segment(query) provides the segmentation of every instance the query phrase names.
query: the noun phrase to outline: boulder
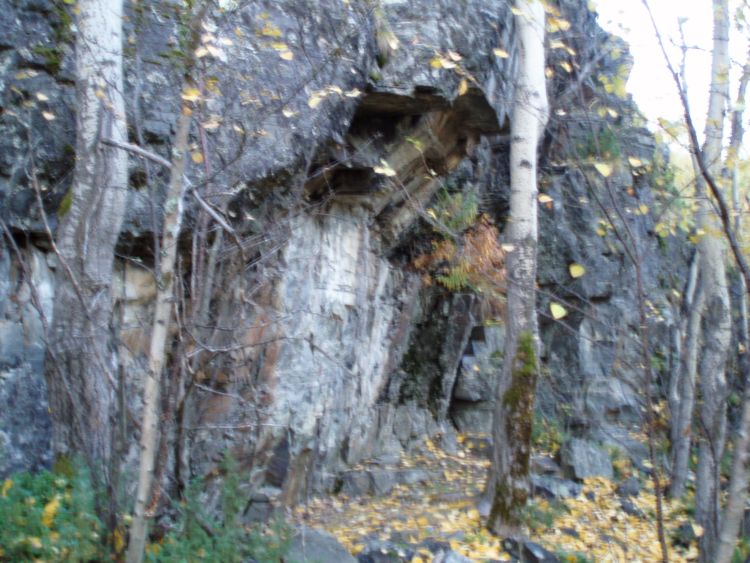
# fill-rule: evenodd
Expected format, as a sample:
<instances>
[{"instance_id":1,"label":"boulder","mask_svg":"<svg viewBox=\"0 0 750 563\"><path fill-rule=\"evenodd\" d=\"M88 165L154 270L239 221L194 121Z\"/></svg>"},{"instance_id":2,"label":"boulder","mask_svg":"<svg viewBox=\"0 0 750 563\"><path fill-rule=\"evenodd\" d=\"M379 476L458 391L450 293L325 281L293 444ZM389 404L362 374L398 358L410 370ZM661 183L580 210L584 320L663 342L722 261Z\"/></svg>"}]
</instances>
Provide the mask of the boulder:
<instances>
[{"instance_id":1,"label":"boulder","mask_svg":"<svg viewBox=\"0 0 750 563\"><path fill-rule=\"evenodd\" d=\"M599 476L609 479L613 479L613 467L608 453L595 443L579 438L574 438L564 443L561 449L561 457L563 469L568 477L581 480L588 477Z\"/></svg>"},{"instance_id":2,"label":"boulder","mask_svg":"<svg viewBox=\"0 0 750 563\"><path fill-rule=\"evenodd\" d=\"M582 487L580 484L570 480L544 475L531 475L532 495L548 499L562 499L576 497L582 493Z\"/></svg>"},{"instance_id":3,"label":"boulder","mask_svg":"<svg viewBox=\"0 0 750 563\"><path fill-rule=\"evenodd\" d=\"M628 497L637 496L640 494L641 486L639 481L636 477L632 477L632 476L627 479L618 485L617 490L618 494L624 497Z\"/></svg>"},{"instance_id":4,"label":"boulder","mask_svg":"<svg viewBox=\"0 0 750 563\"><path fill-rule=\"evenodd\" d=\"M285 560L294 563L356 563L356 559L330 534L301 526L295 534Z\"/></svg>"},{"instance_id":5,"label":"boulder","mask_svg":"<svg viewBox=\"0 0 750 563\"><path fill-rule=\"evenodd\" d=\"M399 563L411 561L415 551L413 547L388 541L376 540L371 540L366 545L362 552L361 551L357 558L358 563Z\"/></svg>"},{"instance_id":6,"label":"boulder","mask_svg":"<svg viewBox=\"0 0 750 563\"><path fill-rule=\"evenodd\" d=\"M503 547L512 557L525 563L560 563L560 559L554 554L537 543L524 539L506 538L503 542Z\"/></svg>"}]
</instances>

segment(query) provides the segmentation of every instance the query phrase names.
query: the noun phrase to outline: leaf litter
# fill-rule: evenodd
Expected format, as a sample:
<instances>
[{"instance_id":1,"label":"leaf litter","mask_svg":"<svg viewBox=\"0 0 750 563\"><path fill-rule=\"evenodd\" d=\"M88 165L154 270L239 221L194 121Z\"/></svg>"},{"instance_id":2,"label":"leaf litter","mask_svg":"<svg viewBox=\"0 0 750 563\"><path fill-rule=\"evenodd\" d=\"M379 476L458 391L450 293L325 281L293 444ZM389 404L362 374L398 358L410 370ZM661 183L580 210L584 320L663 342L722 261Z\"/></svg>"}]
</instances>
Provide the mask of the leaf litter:
<instances>
[{"instance_id":1,"label":"leaf litter","mask_svg":"<svg viewBox=\"0 0 750 563\"><path fill-rule=\"evenodd\" d=\"M484 485L489 463L489 440L485 434L465 435L458 435L458 447L454 454L446 452L430 439L425 439L421 448L409 455L404 455L391 469L396 472L420 469L429 474L429 479L417 484L398 484L385 496L349 496L345 494L315 498L296 508L293 516L294 522L329 532L355 556L364 550L369 542L380 541L409 547L409 555L401 560L416 563L432 562L434 554L428 547L437 541L471 560L480 562L513 561L512 557L503 547L502 540L485 529L476 506ZM628 463L623 467L626 476L636 476L643 484L638 496L627 497L631 509L626 512L615 482L599 477L584 479L581 495L575 497L550 501L537 497L530 502L531 513L550 515L527 522L526 537L558 555L563 563L580 561L645 563L661 559L656 529L654 492L649 479ZM693 523L683 502L664 500L665 524L668 539L675 536L679 527L687 523L692 526L696 536L700 536L701 528ZM698 560L698 550L694 539L688 546L670 545L670 561L681 562ZM379 465L363 463L352 470L380 469Z\"/></svg>"}]
</instances>

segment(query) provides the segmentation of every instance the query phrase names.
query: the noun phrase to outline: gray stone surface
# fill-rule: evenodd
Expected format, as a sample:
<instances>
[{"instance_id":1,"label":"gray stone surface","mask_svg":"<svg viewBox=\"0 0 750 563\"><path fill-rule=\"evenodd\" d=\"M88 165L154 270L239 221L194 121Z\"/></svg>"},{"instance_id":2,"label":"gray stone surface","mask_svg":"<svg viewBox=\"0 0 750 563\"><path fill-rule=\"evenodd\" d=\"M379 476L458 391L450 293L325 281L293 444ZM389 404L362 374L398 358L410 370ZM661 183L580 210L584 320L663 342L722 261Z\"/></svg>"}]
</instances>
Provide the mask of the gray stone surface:
<instances>
[{"instance_id":1,"label":"gray stone surface","mask_svg":"<svg viewBox=\"0 0 750 563\"><path fill-rule=\"evenodd\" d=\"M582 439L574 438L564 443L561 449L561 459L563 469L570 478L583 479L588 477L599 476L612 480L613 476L613 472L612 463L609 454L598 445Z\"/></svg>"},{"instance_id":2,"label":"gray stone surface","mask_svg":"<svg viewBox=\"0 0 750 563\"><path fill-rule=\"evenodd\" d=\"M502 543L505 550L509 553L517 560L526 563L559 563L559 558L555 555L538 544L527 539L506 538Z\"/></svg>"},{"instance_id":3,"label":"gray stone surface","mask_svg":"<svg viewBox=\"0 0 750 563\"><path fill-rule=\"evenodd\" d=\"M635 476L630 477L618 485L616 490L619 495L626 497L634 496L638 496L641 490L641 486L640 482Z\"/></svg>"},{"instance_id":4,"label":"gray stone surface","mask_svg":"<svg viewBox=\"0 0 750 563\"><path fill-rule=\"evenodd\" d=\"M0 239L0 331L0 479L15 471L41 469L50 465L51 461L50 445L51 427L47 410L47 394L42 369L44 362L44 331L40 315L35 307L32 293L26 281L32 282L43 313L48 320L51 316L54 288L51 271L44 253L33 248L20 250L29 275L25 275L18 265L4 239Z\"/></svg>"},{"instance_id":5,"label":"gray stone surface","mask_svg":"<svg viewBox=\"0 0 750 563\"><path fill-rule=\"evenodd\" d=\"M576 497L581 494L582 490L581 484L565 479L549 476L531 474L532 495L548 499L563 499Z\"/></svg>"},{"instance_id":6,"label":"gray stone surface","mask_svg":"<svg viewBox=\"0 0 750 563\"><path fill-rule=\"evenodd\" d=\"M377 540L369 540L366 544L362 552L361 551L357 558L358 563L400 563L406 561L410 561L415 551L413 547L399 543L389 541Z\"/></svg>"},{"instance_id":7,"label":"gray stone surface","mask_svg":"<svg viewBox=\"0 0 750 563\"><path fill-rule=\"evenodd\" d=\"M451 550L445 551L439 551L435 556L432 561L432 563L471 563L473 559L470 559L456 552Z\"/></svg>"},{"instance_id":8,"label":"gray stone surface","mask_svg":"<svg viewBox=\"0 0 750 563\"><path fill-rule=\"evenodd\" d=\"M285 557L285 561L292 563L356 563L356 559L330 534L317 530L304 527L298 529L293 537L290 548Z\"/></svg>"},{"instance_id":9,"label":"gray stone surface","mask_svg":"<svg viewBox=\"0 0 750 563\"><path fill-rule=\"evenodd\" d=\"M488 431L503 338L498 329L484 326L482 302L469 292L450 293L437 285L425 286L411 261L430 247L435 232L420 214L442 187L476 195L481 209L503 223L508 211L508 143L505 137L517 65L517 47L509 4L481 0L385 2L376 15L367 0L260 0L214 22L217 35L233 42L207 69L223 95L210 96L203 109L220 124L206 129L208 163L216 172L212 202L222 208L246 245L242 257L232 242L225 243L209 320L219 328L201 336L220 353L192 355L200 386L193 387L184 405L186 431L180 448L182 480L213 473L226 450L231 450L256 489L273 484L282 503L338 486L357 494L387 491L401 477L386 467L429 435ZM570 85L561 73L550 84L553 104L565 102L566 118L553 113L543 148L544 190L555 202L540 209L540 309L546 312L550 296L573 303L564 326L540 315L544 376L540 379L539 408L592 440L622 442L614 428L639 422L641 410L632 268L614 238L596 234L602 214L592 203L591 190L606 190L603 183L565 165L567 144L586 143L591 117L574 99L556 96ZM17 0L0 13L0 215L22 245L45 309L51 310L54 288L39 212L26 174L33 155L52 229L60 202L70 186L74 121L71 31L58 2ZM0 473L49 464L49 432L43 379L44 337L21 274L3 238L0 260ZM168 158L177 109L178 70L170 53L179 36L172 12L156 10L143 18L129 17L126 95L132 129L141 128L146 147ZM129 408L140 412L140 367L149 341L147 327L155 287L146 267L151 261L152 199L158 204L163 172L155 172L155 190L133 189L117 264L115 329L125 344L118 358L128 376ZM645 283L654 306L661 311L684 263L677 241L656 242L652 215L629 213L628 222L643 250ZM581 35L569 39L583 69L609 41L582 0L562 0L559 8ZM654 139L629 118L631 104L591 91L622 114L616 123L594 120L594 127L617 126L623 137L621 153L651 159ZM635 176L624 166L611 181L634 188L633 196L619 190L615 196L627 209L654 203L647 175ZM458 96L463 73L429 64L437 53L458 55L460 71L471 74L468 92ZM609 473L602 452L587 444L588 462L572 474ZM669 316L652 320L653 350L664 355ZM383 159L392 166L405 185L397 186L374 171ZM400 46L385 53L377 44L384 28L392 31ZM614 72L623 62L597 57L593 73ZM189 204L183 250L195 229L195 202ZM588 274L573 281L566 270L571 262L583 263ZM347 471L367 458L381 467L357 474ZM133 182L146 174L142 160L130 158ZM205 180L205 168L191 164L189 174L197 186ZM272 43L284 41L291 56L283 59ZM566 53L557 48L548 54L552 65ZM498 46L509 52L508 59L492 54ZM136 87L140 92L138 111L132 106ZM51 111L57 119L46 121L40 111Z\"/></svg>"}]
</instances>

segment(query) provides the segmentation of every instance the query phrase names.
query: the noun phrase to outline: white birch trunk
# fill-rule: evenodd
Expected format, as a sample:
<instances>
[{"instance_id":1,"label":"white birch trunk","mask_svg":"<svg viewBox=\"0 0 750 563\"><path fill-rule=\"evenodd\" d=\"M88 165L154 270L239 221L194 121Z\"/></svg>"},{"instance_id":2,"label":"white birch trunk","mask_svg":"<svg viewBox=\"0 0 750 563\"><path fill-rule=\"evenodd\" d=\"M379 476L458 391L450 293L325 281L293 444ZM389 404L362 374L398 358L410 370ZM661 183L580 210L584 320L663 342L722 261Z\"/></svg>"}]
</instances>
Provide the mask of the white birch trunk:
<instances>
[{"instance_id":1,"label":"white birch trunk","mask_svg":"<svg viewBox=\"0 0 750 563\"><path fill-rule=\"evenodd\" d=\"M153 320L147 372L143 395L144 401L140 447L139 476L133 520L126 559L128 563L138 563L142 562L147 535L147 511L151 493L159 432L159 391L165 356L165 349L172 313L177 243L181 229L185 194L184 176L186 164L190 126L192 121L190 108L184 104L178 123L172 153L172 166L166 201L161 248L162 254L159 264L156 302Z\"/></svg>"},{"instance_id":2,"label":"white birch trunk","mask_svg":"<svg viewBox=\"0 0 750 563\"><path fill-rule=\"evenodd\" d=\"M529 495L529 460L533 406L538 365L535 291L537 240L537 147L548 117L548 105L546 96L544 39L545 35L545 15L542 3L537 0L521 0L516 4L523 14L516 16L520 57L511 128L511 179L510 218L507 230L507 240L514 247L507 260L508 287L506 325L505 362L496 392L493 416L493 458L486 492L490 505L488 527L500 535L515 533L520 528L519 511L524 507Z\"/></svg>"},{"instance_id":3,"label":"white birch trunk","mask_svg":"<svg viewBox=\"0 0 750 563\"><path fill-rule=\"evenodd\" d=\"M731 320L725 263L722 241L717 234L723 230L707 199L705 182L699 176L696 188L701 207L699 226L704 232L698 244L704 298L702 312L702 347L698 369L701 404L698 414L700 431L697 441L699 449L696 495L696 519L705 530L700 540L701 560L705 562L714 561L719 529L719 470L726 434L726 402L727 388L725 371L727 356L731 340ZM729 99L728 79L729 63L728 39L730 20L727 0L714 0L714 35L712 61L711 86L702 159L715 178L720 178L721 154L725 114Z\"/></svg>"},{"instance_id":4,"label":"white birch trunk","mask_svg":"<svg viewBox=\"0 0 750 563\"><path fill-rule=\"evenodd\" d=\"M687 318L682 323L680 338L684 338L681 349L680 360L677 370L676 396L671 411L672 478L669 491L670 496L675 499L681 498L685 491L692 438L692 429L698 356L701 314L704 298L698 266L700 258L696 256L691 267L691 286L685 294L685 314Z\"/></svg>"},{"instance_id":5,"label":"white birch trunk","mask_svg":"<svg viewBox=\"0 0 750 563\"><path fill-rule=\"evenodd\" d=\"M748 463L750 459L750 386L748 364L749 345L748 332L747 287L741 275L738 282L740 300L738 304L739 326L738 342L745 348L740 354L739 367L745 389L743 398L741 422L735 440L734 453L727 492L727 503L723 514L715 560L719 563L729 563L734 552L745 510L749 480ZM744 131L742 124L747 85L750 78L750 52L740 82L732 122L731 143L728 160L728 167L731 171L733 204L735 215L734 227L736 234L741 230L739 191L739 175L738 156L742 143Z\"/></svg>"},{"instance_id":6,"label":"white birch trunk","mask_svg":"<svg viewBox=\"0 0 750 563\"><path fill-rule=\"evenodd\" d=\"M57 269L55 303L47 359L46 372L51 416L53 421L53 448L56 454L82 454L92 466L93 477L98 484L109 484L112 449L112 424L116 370L111 339L112 298L111 293L114 250L123 220L127 195L127 154L99 142L105 136L124 143L126 134L122 71L122 0L81 0L77 3L76 74L76 158L69 211L61 217L56 239L56 246L63 265Z\"/></svg>"}]
</instances>

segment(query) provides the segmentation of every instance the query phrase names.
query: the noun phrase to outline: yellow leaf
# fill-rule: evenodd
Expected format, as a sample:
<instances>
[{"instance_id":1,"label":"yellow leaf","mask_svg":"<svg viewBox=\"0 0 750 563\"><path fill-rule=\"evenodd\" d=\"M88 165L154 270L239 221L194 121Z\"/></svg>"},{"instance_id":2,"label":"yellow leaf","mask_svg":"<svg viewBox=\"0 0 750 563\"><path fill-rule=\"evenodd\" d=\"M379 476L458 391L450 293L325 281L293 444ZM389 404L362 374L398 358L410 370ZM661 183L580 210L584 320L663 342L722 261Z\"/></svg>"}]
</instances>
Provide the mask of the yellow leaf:
<instances>
[{"instance_id":1,"label":"yellow leaf","mask_svg":"<svg viewBox=\"0 0 750 563\"><path fill-rule=\"evenodd\" d=\"M204 46L200 46L195 50L194 54L196 58L200 58L205 57L208 53L208 49Z\"/></svg>"},{"instance_id":2,"label":"yellow leaf","mask_svg":"<svg viewBox=\"0 0 750 563\"><path fill-rule=\"evenodd\" d=\"M359 97L362 93L357 87L353 89L345 92L344 94L346 97L353 98Z\"/></svg>"},{"instance_id":3,"label":"yellow leaf","mask_svg":"<svg viewBox=\"0 0 750 563\"><path fill-rule=\"evenodd\" d=\"M443 68L443 61L441 57L433 57L430 61L430 66L437 69Z\"/></svg>"},{"instance_id":4,"label":"yellow leaf","mask_svg":"<svg viewBox=\"0 0 750 563\"><path fill-rule=\"evenodd\" d=\"M192 87L188 87L183 90L181 95L182 99L189 102L194 102L200 100L201 96L201 92L196 88Z\"/></svg>"},{"instance_id":5,"label":"yellow leaf","mask_svg":"<svg viewBox=\"0 0 750 563\"><path fill-rule=\"evenodd\" d=\"M261 29L260 34L269 37L280 37L282 34L280 29L274 25L270 23L266 23L266 25Z\"/></svg>"},{"instance_id":6,"label":"yellow leaf","mask_svg":"<svg viewBox=\"0 0 750 563\"><path fill-rule=\"evenodd\" d=\"M605 163L595 163L594 166L599 173L604 177L609 177L612 172L612 165Z\"/></svg>"},{"instance_id":7,"label":"yellow leaf","mask_svg":"<svg viewBox=\"0 0 750 563\"><path fill-rule=\"evenodd\" d=\"M1 491L1 496L6 499L8 491L12 488L13 482L11 479L6 479L3 483L3 485Z\"/></svg>"},{"instance_id":8,"label":"yellow leaf","mask_svg":"<svg viewBox=\"0 0 750 563\"><path fill-rule=\"evenodd\" d=\"M458 91L458 95L461 96L465 95L468 90L468 82L466 79L462 79L459 84Z\"/></svg>"},{"instance_id":9,"label":"yellow leaf","mask_svg":"<svg viewBox=\"0 0 750 563\"><path fill-rule=\"evenodd\" d=\"M509 57L509 53L505 50L501 48L494 48L493 51L494 55L500 58L507 58Z\"/></svg>"},{"instance_id":10,"label":"yellow leaf","mask_svg":"<svg viewBox=\"0 0 750 563\"><path fill-rule=\"evenodd\" d=\"M518 16L525 15L523 11L518 8L514 6L515 7L511 7L511 10L512 14Z\"/></svg>"},{"instance_id":11,"label":"yellow leaf","mask_svg":"<svg viewBox=\"0 0 750 563\"><path fill-rule=\"evenodd\" d=\"M60 506L60 496L55 496L51 501L46 504L43 510L42 522L47 528L51 528L55 516Z\"/></svg>"},{"instance_id":12,"label":"yellow leaf","mask_svg":"<svg viewBox=\"0 0 750 563\"><path fill-rule=\"evenodd\" d=\"M576 279L582 277L586 271L584 266L580 264L576 263L570 263L569 266L569 272L572 278Z\"/></svg>"},{"instance_id":13,"label":"yellow leaf","mask_svg":"<svg viewBox=\"0 0 750 563\"><path fill-rule=\"evenodd\" d=\"M289 108L284 108L282 111L283 116L289 118L293 117L297 112L294 111Z\"/></svg>"},{"instance_id":14,"label":"yellow leaf","mask_svg":"<svg viewBox=\"0 0 750 563\"><path fill-rule=\"evenodd\" d=\"M644 215L648 213L649 209L649 207L645 204L640 204L639 209L640 213Z\"/></svg>"},{"instance_id":15,"label":"yellow leaf","mask_svg":"<svg viewBox=\"0 0 750 563\"><path fill-rule=\"evenodd\" d=\"M288 45L286 43L276 41L278 42L273 42L269 45L274 49L280 51L284 51L289 49Z\"/></svg>"},{"instance_id":16,"label":"yellow leaf","mask_svg":"<svg viewBox=\"0 0 750 563\"><path fill-rule=\"evenodd\" d=\"M320 93L315 93L309 98L308 102L308 106L313 109L317 107L322 101L324 97L319 94Z\"/></svg>"},{"instance_id":17,"label":"yellow leaf","mask_svg":"<svg viewBox=\"0 0 750 563\"><path fill-rule=\"evenodd\" d=\"M559 320L565 317L568 313L566 309L560 304L555 302L551 302L549 306L550 311L554 320Z\"/></svg>"},{"instance_id":18,"label":"yellow leaf","mask_svg":"<svg viewBox=\"0 0 750 563\"><path fill-rule=\"evenodd\" d=\"M292 52L293 51L288 50L280 53L280 58L288 61L293 60L294 56Z\"/></svg>"},{"instance_id":19,"label":"yellow leaf","mask_svg":"<svg viewBox=\"0 0 750 563\"><path fill-rule=\"evenodd\" d=\"M423 558L419 556L415 556L411 559L411 563L425 563Z\"/></svg>"},{"instance_id":20,"label":"yellow leaf","mask_svg":"<svg viewBox=\"0 0 750 563\"><path fill-rule=\"evenodd\" d=\"M203 163L204 159L203 155L200 151L196 151L196 152L191 153L191 159L194 163L199 164Z\"/></svg>"},{"instance_id":21,"label":"yellow leaf","mask_svg":"<svg viewBox=\"0 0 750 563\"><path fill-rule=\"evenodd\" d=\"M373 167L373 171L377 174L383 175L387 177L392 177L397 175L396 171L392 168L390 166L385 160L381 159L380 162L380 166Z\"/></svg>"},{"instance_id":22,"label":"yellow leaf","mask_svg":"<svg viewBox=\"0 0 750 563\"><path fill-rule=\"evenodd\" d=\"M698 524L692 524L695 536L699 538L704 534L704 528Z\"/></svg>"},{"instance_id":23,"label":"yellow leaf","mask_svg":"<svg viewBox=\"0 0 750 563\"><path fill-rule=\"evenodd\" d=\"M554 201L552 197L546 194L539 194L538 197L538 202L544 204L551 203Z\"/></svg>"},{"instance_id":24,"label":"yellow leaf","mask_svg":"<svg viewBox=\"0 0 750 563\"><path fill-rule=\"evenodd\" d=\"M42 114L45 120L50 121L56 119L56 116L52 113L48 111L43 111Z\"/></svg>"},{"instance_id":25,"label":"yellow leaf","mask_svg":"<svg viewBox=\"0 0 750 563\"><path fill-rule=\"evenodd\" d=\"M35 95L38 100L41 101L47 101L50 99L44 93L38 92Z\"/></svg>"},{"instance_id":26,"label":"yellow leaf","mask_svg":"<svg viewBox=\"0 0 750 563\"><path fill-rule=\"evenodd\" d=\"M119 528L113 532L113 542L116 553L121 553L125 546L125 542L123 534Z\"/></svg>"},{"instance_id":27,"label":"yellow leaf","mask_svg":"<svg viewBox=\"0 0 750 563\"><path fill-rule=\"evenodd\" d=\"M211 116L209 120L206 121L201 124L204 129L208 131L213 131L217 129L221 124L221 119L215 116Z\"/></svg>"},{"instance_id":28,"label":"yellow leaf","mask_svg":"<svg viewBox=\"0 0 750 563\"><path fill-rule=\"evenodd\" d=\"M559 67L560 65L566 72L571 73L573 69L572 68L571 64L565 61L559 63Z\"/></svg>"},{"instance_id":29,"label":"yellow leaf","mask_svg":"<svg viewBox=\"0 0 750 563\"><path fill-rule=\"evenodd\" d=\"M632 157L628 157L628 160L629 164L633 167L639 167L643 165L642 161L636 157L630 156Z\"/></svg>"},{"instance_id":30,"label":"yellow leaf","mask_svg":"<svg viewBox=\"0 0 750 563\"><path fill-rule=\"evenodd\" d=\"M16 79L21 80L34 77L40 74L36 71L32 69L25 69L16 73L15 76Z\"/></svg>"},{"instance_id":31,"label":"yellow leaf","mask_svg":"<svg viewBox=\"0 0 750 563\"><path fill-rule=\"evenodd\" d=\"M25 538L25 541L35 549L41 549L42 545L41 539L38 537L32 537L34 536Z\"/></svg>"},{"instance_id":32,"label":"yellow leaf","mask_svg":"<svg viewBox=\"0 0 750 563\"><path fill-rule=\"evenodd\" d=\"M548 31L552 33L559 31L567 31L571 27L571 23L567 20L554 17L548 17L547 27Z\"/></svg>"}]
</instances>

